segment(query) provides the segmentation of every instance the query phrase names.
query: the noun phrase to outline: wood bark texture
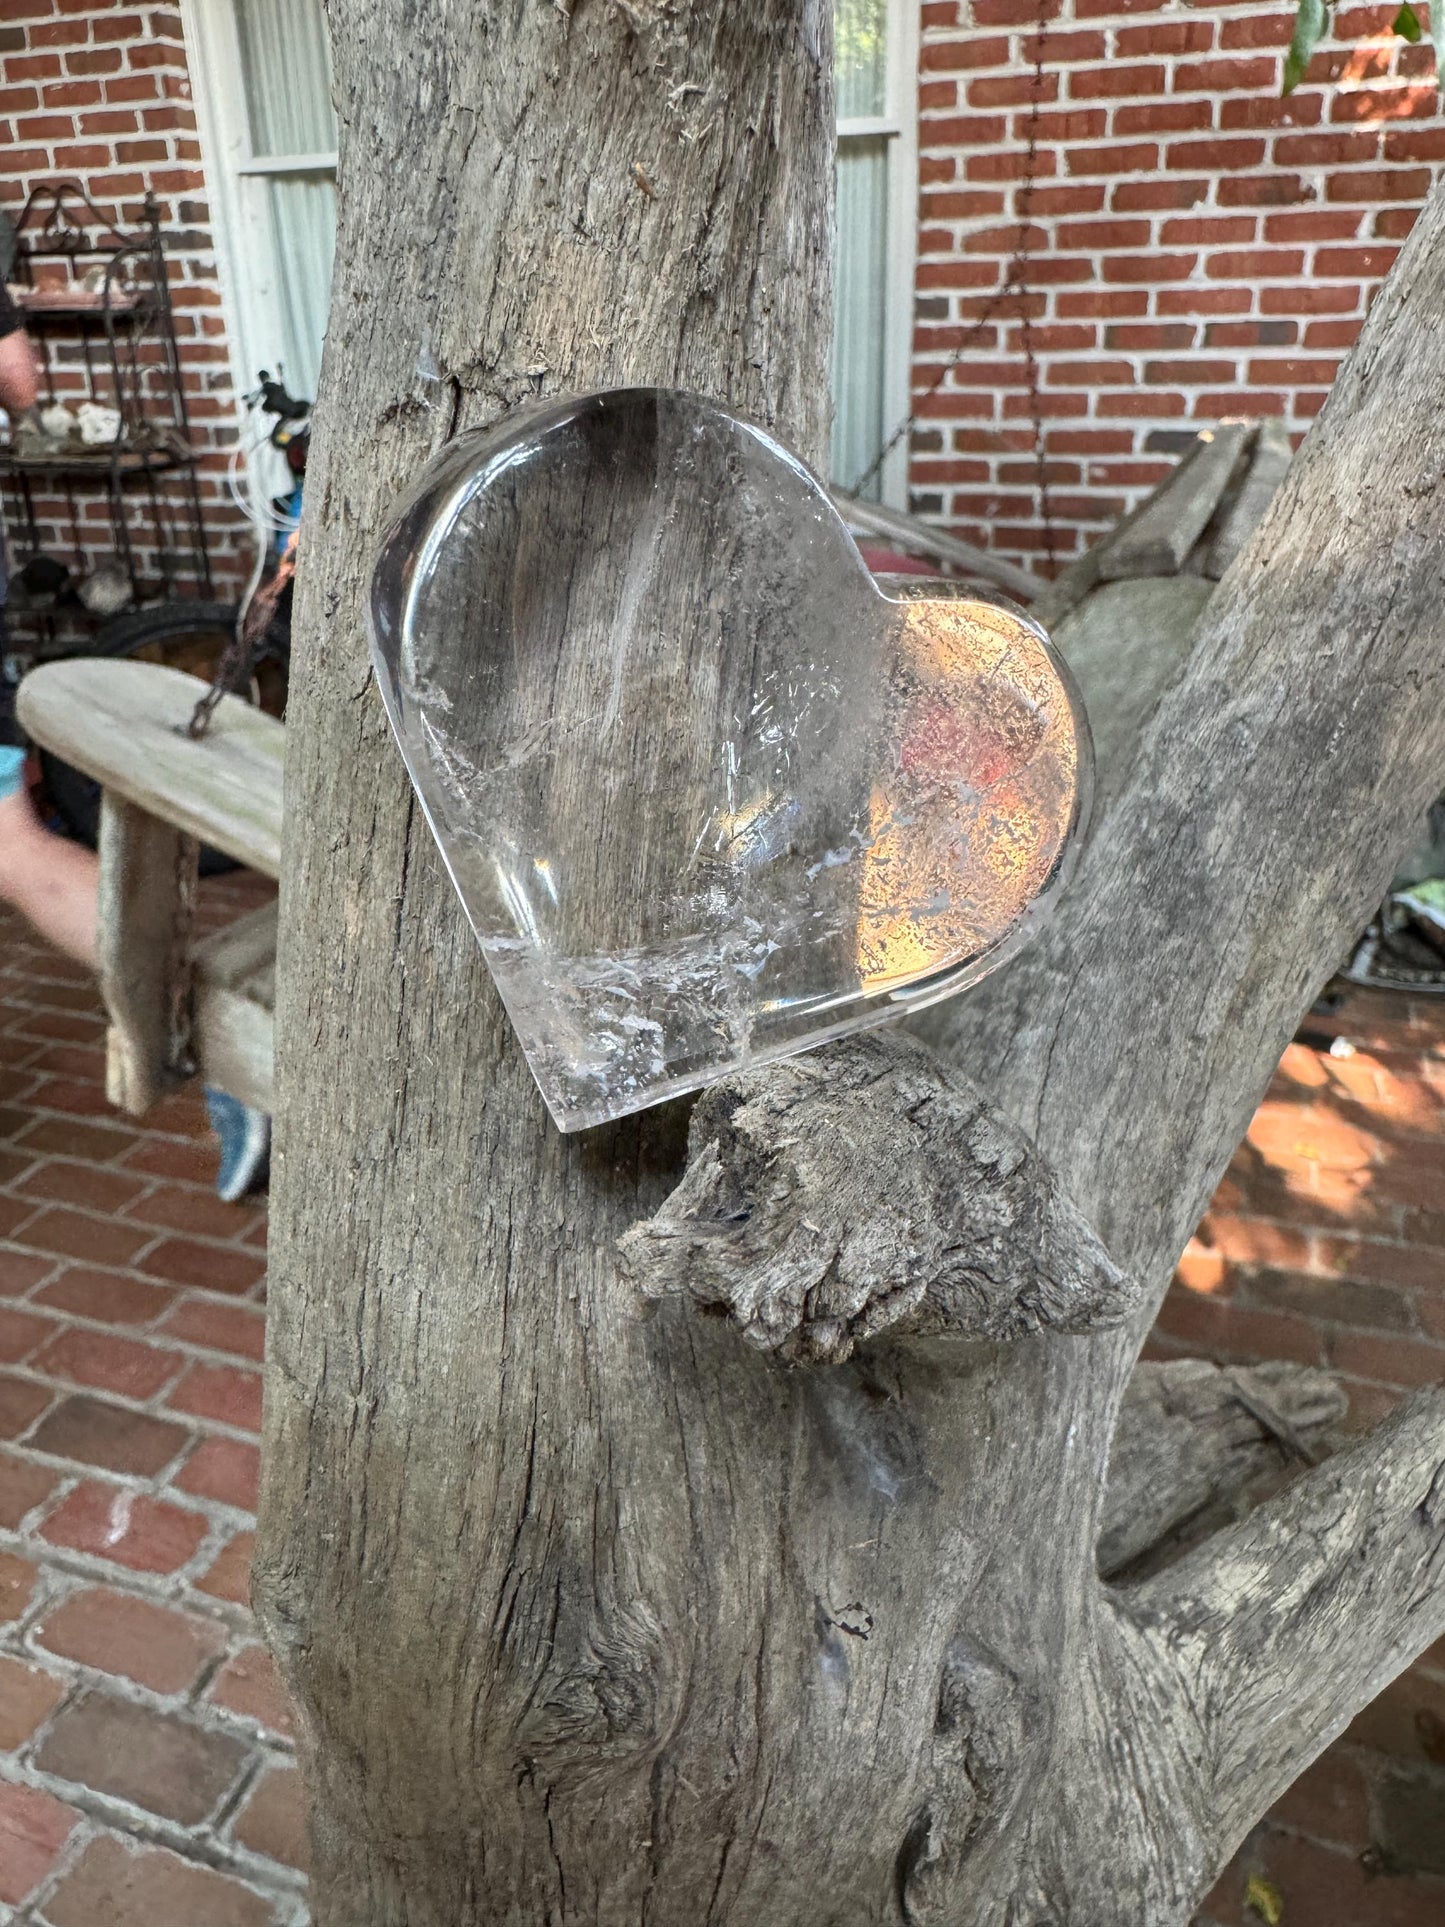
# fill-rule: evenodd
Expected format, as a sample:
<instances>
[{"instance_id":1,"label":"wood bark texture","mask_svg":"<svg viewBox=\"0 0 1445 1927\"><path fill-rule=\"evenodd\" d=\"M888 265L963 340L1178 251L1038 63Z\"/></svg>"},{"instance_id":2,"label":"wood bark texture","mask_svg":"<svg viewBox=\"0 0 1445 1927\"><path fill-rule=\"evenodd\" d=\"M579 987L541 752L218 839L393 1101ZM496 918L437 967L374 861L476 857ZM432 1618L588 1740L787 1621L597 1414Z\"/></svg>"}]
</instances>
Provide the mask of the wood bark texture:
<instances>
[{"instance_id":1,"label":"wood bark texture","mask_svg":"<svg viewBox=\"0 0 1445 1927\"><path fill-rule=\"evenodd\" d=\"M1224 1368L1199 1358L1139 1364L1125 1389L1112 1442L1098 1550L1099 1570L1112 1578L1146 1555L1155 1555L1204 1514L1234 1508L1260 1477L1278 1476L1287 1465L1317 1462L1324 1454L1324 1438L1346 1415L1349 1401L1337 1381L1325 1372L1280 1361L1253 1367Z\"/></svg>"},{"instance_id":2,"label":"wood bark texture","mask_svg":"<svg viewBox=\"0 0 1445 1927\"><path fill-rule=\"evenodd\" d=\"M1280 420L1268 419L1260 423L1250 469L1211 546L1204 573L1216 580L1221 578L1249 539L1287 474L1293 456L1289 432Z\"/></svg>"},{"instance_id":3,"label":"wood bark texture","mask_svg":"<svg viewBox=\"0 0 1445 1927\"><path fill-rule=\"evenodd\" d=\"M1175 573L1212 517L1252 431L1245 423L1224 425L1203 437L1186 464L1181 464L1166 487L1158 491L1127 530L1100 552L1099 578L1107 580L1169 575Z\"/></svg>"},{"instance_id":4,"label":"wood bark texture","mask_svg":"<svg viewBox=\"0 0 1445 1927\"><path fill-rule=\"evenodd\" d=\"M1113 1329L983 1338L882 1331L843 1363L792 1365L675 1295L649 1302L622 1272L617 1240L660 1211L681 1177L687 1116L677 1105L569 1140L551 1130L387 738L361 638L368 556L400 489L447 438L537 394L654 380L722 395L822 458L829 312L830 10L821 0L509 7L330 0L341 137L341 228L298 595L277 1008L280 1110L259 1604L302 1712L320 1927L1118 1927L1180 1927L1246 1824L1386 1675L1439 1632L1445 1400L1426 1395L1389 1430L1314 1469L1240 1525L1138 1588L1109 1592L1095 1570L1114 1420L1157 1295L1302 1007L1369 906L1445 765L1440 684L1445 430L1434 402L1445 344L1441 200L1428 205L1309 449L1166 679L1054 933L935 1029L977 1091L957 1106L1027 1149L1093 1279L1127 1278L1132 1305ZM907 1205L938 1237L924 1292L947 1274L950 1200L925 1176ZM923 1074L904 1044L875 1101Z\"/></svg>"},{"instance_id":5,"label":"wood bark texture","mask_svg":"<svg viewBox=\"0 0 1445 1927\"><path fill-rule=\"evenodd\" d=\"M619 1241L625 1269L648 1298L685 1295L701 1308L727 1312L753 1344L793 1362L842 1363L862 1341L888 1331L1006 1340L1047 1329L1078 1332L1121 1322L1134 1302L1130 1286L1020 1131L961 1076L913 1041L865 1034L759 1074L732 1078L703 1096L692 1115L688 1172L662 1211Z\"/></svg>"}]
</instances>

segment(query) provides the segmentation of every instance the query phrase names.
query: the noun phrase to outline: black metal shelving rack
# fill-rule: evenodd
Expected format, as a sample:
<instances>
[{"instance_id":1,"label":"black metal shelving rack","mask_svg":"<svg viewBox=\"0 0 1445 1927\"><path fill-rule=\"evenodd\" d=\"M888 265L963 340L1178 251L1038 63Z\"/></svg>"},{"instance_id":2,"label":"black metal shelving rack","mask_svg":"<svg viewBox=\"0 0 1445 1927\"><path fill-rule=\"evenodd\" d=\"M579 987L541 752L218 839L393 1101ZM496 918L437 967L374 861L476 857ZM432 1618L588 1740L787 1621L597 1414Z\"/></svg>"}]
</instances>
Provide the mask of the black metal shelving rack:
<instances>
[{"instance_id":1,"label":"black metal shelving rack","mask_svg":"<svg viewBox=\"0 0 1445 1927\"><path fill-rule=\"evenodd\" d=\"M127 575L132 606L184 596L214 595L157 204L147 193L140 227L129 234L111 226L74 179L36 186L17 220L13 291L40 357L43 407L59 401L74 409L87 399L119 411L119 439L103 445L37 449L32 442L0 448L0 464L12 588L7 614L7 648L30 658L83 649L97 625L74 594L26 596L16 578L26 562L44 553L67 565L76 581L96 562L97 525L84 519L83 506L100 498L108 505L111 558Z\"/></svg>"}]
</instances>

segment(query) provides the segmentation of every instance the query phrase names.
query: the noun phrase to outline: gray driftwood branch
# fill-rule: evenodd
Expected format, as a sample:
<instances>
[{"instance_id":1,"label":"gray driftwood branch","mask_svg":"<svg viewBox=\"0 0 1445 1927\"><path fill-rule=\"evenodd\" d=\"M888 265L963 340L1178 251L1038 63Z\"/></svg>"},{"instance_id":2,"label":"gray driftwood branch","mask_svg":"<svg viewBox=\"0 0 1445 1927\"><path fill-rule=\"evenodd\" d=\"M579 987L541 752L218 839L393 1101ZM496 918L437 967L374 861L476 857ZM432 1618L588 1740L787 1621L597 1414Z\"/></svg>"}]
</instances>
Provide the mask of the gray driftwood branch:
<instances>
[{"instance_id":1,"label":"gray driftwood branch","mask_svg":"<svg viewBox=\"0 0 1445 1927\"><path fill-rule=\"evenodd\" d=\"M1445 1628L1445 1388L1421 1391L1362 1440L1312 1471L1233 1527L1218 1533L1157 1577L1121 1595L1125 1608L1164 1668L1172 1669L1200 1730L1195 1756L1208 1763L1206 1818L1222 1862L1245 1830L1374 1696Z\"/></svg>"},{"instance_id":2,"label":"gray driftwood branch","mask_svg":"<svg viewBox=\"0 0 1445 1927\"><path fill-rule=\"evenodd\" d=\"M1202 1358L1137 1365L1125 1392L1112 1443L1098 1555L1100 1573L1109 1578L1208 1511L1232 1504L1259 1477L1319 1456L1322 1435L1344 1417L1349 1403L1338 1381L1326 1372L1282 1361L1251 1367L1224 1368Z\"/></svg>"},{"instance_id":3,"label":"gray driftwood branch","mask_svg":"<svg viewBox=\"0 0 1445 1927\"><path fill-rule=\"evenodd\" d=\"M701 1098L692 1117L687 1174L659 1211L619 1241L623 1264L645 1296L686 1296L700 1309L732 1316L749 1342L793 1361L842 1363L860 1341L887 1331L1006 1340L1043 1330L1079 1332L1121 1321L1138 1297L1026 1137L956 1070L907 1035L872 1033L728 1080Z\"/></svg>"}]
</instances>

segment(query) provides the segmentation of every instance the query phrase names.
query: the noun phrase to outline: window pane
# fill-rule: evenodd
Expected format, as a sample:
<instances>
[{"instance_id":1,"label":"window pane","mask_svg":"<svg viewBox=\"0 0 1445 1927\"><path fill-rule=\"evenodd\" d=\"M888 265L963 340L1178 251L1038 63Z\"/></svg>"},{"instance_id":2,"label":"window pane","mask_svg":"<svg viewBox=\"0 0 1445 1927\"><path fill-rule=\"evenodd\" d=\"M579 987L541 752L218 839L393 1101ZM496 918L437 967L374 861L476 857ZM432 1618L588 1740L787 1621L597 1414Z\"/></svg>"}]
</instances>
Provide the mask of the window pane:
<instances>
[{"instance_id":1,"label":"window pane","mask_svg":"<svg viewBox=\"0 0 1445 1927\"><path fill-rule=\"evenodd\" d=\"M839 119L882 115L886 110L888 0L835 0L835 36L836 110Z\"/></svg>"},{"instance_id":2,"label":"window pane","mask_svg":"<svg viewBox=\"0 0 1445 1927\"><path fill-rule=\"evenodd\" d=\"M335 188L329 180L303 177L278 177L267 182L279 273L278 285L285 357L285 385L293 395L315 399L322 343L328 315L336 217Z\"/></svg>"},{"instance_id":3,"label":"window pane","mask_svg":"<svg viewBox=\"0 0 1445 1927\"><path fill-rule=\"evenodd\" d=\"M889 144L885 137L851 137L838 142L836 278L831 377L835 406L831 459L833 481L850 490L878 455L886 431L883 419ZM880 492L877 476L865 492L875 500Z\"/></svg>"},{"instance_id":4,"label":"window pane","mask_svg":"<svg viewBox=\"0 0 1445 1927\"><path fill-rule=\"evenodd\" d=\"M331 104L330 62L320 0L234 0L253 155L260 157L330 153L337 147L337 131Z\"/></svg>"},{"instance_id":5,"label":"window pane","mask_svg":"<svg viewBox=\"0 0 1445 1927\"><path fill-rule=\"evenodd\" d=\"M330 154L338 136L330 99L331 74L321 0L233 0L252 155L258 158ZM314 398L328 309L336 216L335 187L324 174L289 173L255 177L251 191L265 196L275 254L275 302L286 385L293 394Z\"/></svg>"}]
</instances>

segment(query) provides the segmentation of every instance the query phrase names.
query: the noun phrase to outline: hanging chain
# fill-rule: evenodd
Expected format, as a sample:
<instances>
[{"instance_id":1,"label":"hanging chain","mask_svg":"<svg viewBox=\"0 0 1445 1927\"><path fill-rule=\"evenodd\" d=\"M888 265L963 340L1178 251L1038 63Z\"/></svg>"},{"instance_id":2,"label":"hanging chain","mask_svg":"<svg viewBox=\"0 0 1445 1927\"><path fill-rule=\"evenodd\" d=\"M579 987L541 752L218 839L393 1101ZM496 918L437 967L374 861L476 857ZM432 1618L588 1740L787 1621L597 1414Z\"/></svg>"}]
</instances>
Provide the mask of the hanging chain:
<instances>
[{"instance_id":1,"label":"hanging chain","mask_svg":"<svg viewBox=\"0 0 1445 1927\"><path fill-rule=\"evenodd\" d=\"M210 685L197 702L186 729L189 736L196 740L203 738L224 695L238 693L251 678L268 649L270 626L275 618L282 594L294 575L294 537L276 571L249 596L222 653Z\"/></svg>"},{"instance_id":2,"label":"hanging chain","mask_svg":"<svg viewBox=\"0 0 1445 1927\"><path fill-rule=\"evenodd\" d=\"M1029 285L1029 268L1032 245L1032 213L1037 180L1039 138L1045 79L1045 55L1050 0L1038 0L1035 18L1031 93L1025 132L1025 170L1017 195L1018 239L1002 280L946 359L940 370L848 492L859 495L879 474L892 454L916 426L922 413L1007 302L1018 300L1037 480L1036 486L1050 571L1056 567L1056 536L1051 503L1040 382Z\"/></svg>"},{"instance_id":3,"label":"hanging chain","mask_svg":"<svg viewBox=\"0 0 1445 1927\"><path fill-rule=\"evenodd\" d=\"M224 695L234 693L248 680L252 666L253 647L245 617L237 619L232 635L226 643L209 686L197 702L187 725L187 735L195 741L207 735L215 711Z\"/></svg>"}]
</instances>

